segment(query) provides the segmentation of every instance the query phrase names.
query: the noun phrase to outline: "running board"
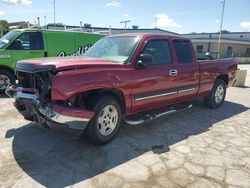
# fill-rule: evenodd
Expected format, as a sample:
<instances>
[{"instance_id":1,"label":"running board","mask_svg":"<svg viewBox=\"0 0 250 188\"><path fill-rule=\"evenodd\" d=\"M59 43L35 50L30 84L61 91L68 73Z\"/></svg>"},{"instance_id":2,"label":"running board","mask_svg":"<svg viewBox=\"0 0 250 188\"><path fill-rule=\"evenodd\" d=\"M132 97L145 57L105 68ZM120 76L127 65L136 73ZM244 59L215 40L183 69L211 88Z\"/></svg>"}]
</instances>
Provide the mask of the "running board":
<instances>
[{"instance_id":1,"label":"running board","mask_svg":"<svg viewBox=\"0 0 250 188\"><path fill-rule=\"evenodd\" d=\"M139 114L135 116L130 116L122 119L128 124L131 125L137 125L151 121L163 116L164 116L177 112L188 109L192 107L192 104L190 104L186 105L177 107L170 107L156 111L148 113L143 113L143 115L139 115Z\"/></svg>"}]
</instances>

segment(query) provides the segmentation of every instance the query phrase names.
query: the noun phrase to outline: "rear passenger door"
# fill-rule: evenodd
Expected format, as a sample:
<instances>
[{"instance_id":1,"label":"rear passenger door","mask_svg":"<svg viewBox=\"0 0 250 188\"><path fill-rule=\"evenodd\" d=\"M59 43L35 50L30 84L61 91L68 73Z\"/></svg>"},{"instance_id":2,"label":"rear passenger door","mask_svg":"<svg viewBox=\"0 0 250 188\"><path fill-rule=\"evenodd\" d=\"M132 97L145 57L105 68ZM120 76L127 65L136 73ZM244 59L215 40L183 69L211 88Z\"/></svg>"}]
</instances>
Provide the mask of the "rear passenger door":
<instances>
[{"instance_id":1,"label":"rear passenger door","mask_svg":"<svg viewBox=\"0 0 250 188\"><path fill-rule=\"evenodd\" d=\"M175 83L176 87L178 87L178 101L186 101L195 97L199 88L198 86L199 82L199 65L196 61L194 54L193 48L191 43L190 40L184 39L173 39L174 54L175 56L176 64L175 68L177 73L176 77L177 79Z\"/></svg>"}]
</instances>

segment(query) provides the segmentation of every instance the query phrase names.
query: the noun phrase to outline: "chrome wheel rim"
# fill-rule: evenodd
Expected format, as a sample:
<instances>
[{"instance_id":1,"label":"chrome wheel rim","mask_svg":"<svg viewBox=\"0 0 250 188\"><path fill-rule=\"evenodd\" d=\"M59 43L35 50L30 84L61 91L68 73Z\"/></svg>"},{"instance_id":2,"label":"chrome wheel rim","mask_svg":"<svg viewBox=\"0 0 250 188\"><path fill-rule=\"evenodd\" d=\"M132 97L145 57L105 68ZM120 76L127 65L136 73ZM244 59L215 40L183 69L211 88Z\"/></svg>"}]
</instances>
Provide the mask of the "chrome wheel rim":
<instances>
[{"instance_id":1,"label":"chrome wheel rim","mask_svg":"<svg viewBox=\"0 0 250 188\"><path fill-rule=\"evenodd\" d=\"M215 100L216 104L218 104L223 100L224 94L224 87L221 85L219 85L216 90L215 95Z\"/></svg>"},{"instance_id":2,"label":"chrome wheel rim","mask_svg":"<svg viewBox=\"0 0 250 188\"><path fill-rule=\"evenodd\" d=\"M98 129L101 135L106 136L112 133L115 128L116 128L118 120L118 112L115 106L111 105L107 105L109 106L104 107L101 111L98 117Z\"/></svg>"},{"instance_id":3,"label":"chrome wheel rim","mask_svg":"<svg viewBox=\"0 0 250 188\"><path fill-rule=\"evenodd\" d=\"M10 79L5 75L0 75L0 88L1 90L6 89L9 84L10 86Z\"/></svg>"}]
</instances>

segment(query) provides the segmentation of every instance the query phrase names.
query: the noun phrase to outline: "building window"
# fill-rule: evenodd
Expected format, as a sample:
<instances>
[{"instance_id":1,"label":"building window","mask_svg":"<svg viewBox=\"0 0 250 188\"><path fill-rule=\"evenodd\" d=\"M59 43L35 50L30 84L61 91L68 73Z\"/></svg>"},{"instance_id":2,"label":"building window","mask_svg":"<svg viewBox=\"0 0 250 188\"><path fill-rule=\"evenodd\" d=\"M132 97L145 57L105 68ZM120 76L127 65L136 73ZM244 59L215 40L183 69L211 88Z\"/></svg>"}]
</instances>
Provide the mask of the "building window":
<instances>
[{"instance_id":1,"label":"building window","mask_svg":"<svg viewBox=\"0 0 250 188\"><path fill-rule=\"evenodd\" d=\"M246 48L246 56L249 57L250 57L250 48Z\"/></svg>"},{"instance_id":2,"label":"building window","mask_svg":"<svg viewBox=\"0 0 250 188\"><path fill-rule=\"evenodd\" d=\"M233 48L232 47L228 47L227 50L227 56L233 56Z\"/></svg>"},{"instance_id":3,"label":"building window","mask_svg":"<svg viewBox=\"0 0 250 188\"><path fill-rule=\"evenodd\" d=\"M203 52L203 45L197 45L196 48L196 52L201 53Z\"/></svg>"}]
</instances>

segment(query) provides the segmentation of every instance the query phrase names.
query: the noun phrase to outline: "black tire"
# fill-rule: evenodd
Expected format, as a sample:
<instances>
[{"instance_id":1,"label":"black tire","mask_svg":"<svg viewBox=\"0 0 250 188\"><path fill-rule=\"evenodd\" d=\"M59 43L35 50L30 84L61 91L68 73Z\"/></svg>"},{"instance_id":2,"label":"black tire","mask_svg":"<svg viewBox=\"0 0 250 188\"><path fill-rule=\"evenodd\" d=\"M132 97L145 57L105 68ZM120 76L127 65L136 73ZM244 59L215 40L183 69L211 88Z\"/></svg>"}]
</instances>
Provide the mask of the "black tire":
<instances>
[{"instance_id":1,"label":"black tire","mask_svg":"<svg viewBox=\"0 0 250 188\"><path fill-rule=\"evenodd\" d=\"M224 102L224 101L226 94L226 85L224 81L220 79L216 79L214 83L213 89L212 90L210 94L209 95L204 97L204 102L206 107L207 106L209 108L215 109L220 107ZM218 87L222 87L224 92L222 98L219 102L217 101L216 103L216 92L218 88Z\"/></svg>"},{"instance_id":2,"label":"black tire","mask_svg":"<svg viewBox=\"0 0 250 188\"><path fill-rule=\"evenodd\" d=\"M87 127L84 131L84 137L91 143L97 145L103 145L111 141L116 135L119 129L121 124L122 114L121 107L118 101L114 96L110 95L106 95L106 96L101 97L97 97L100 98L95 102L91 102L92 104L90 105L94 108L92 109L95 113L95 115L94 117L89 123ZM105 136L100 133L98 126L99 128L100 124L98 124L98 120L99 116L102 112L105 107L112 105L117 111L118 116L116 125L115 127L110 134L106 135Z\"/></svg>"},{"instance_id":3,"label":"black tire","mask_svg":"<svg viewBox=\"0 0 250 188\"><path fill-rule=\"evenodd\" d=\"M4 70L0 70L0 78L1 80L1 75L7 77L8 78L11 85L15 84L15 78L14 73L13 75L10 71ZM4 93L6 89L7 88L1 88L2 85L0 85L0 94Z\"/></svg>"}]
</instances>

